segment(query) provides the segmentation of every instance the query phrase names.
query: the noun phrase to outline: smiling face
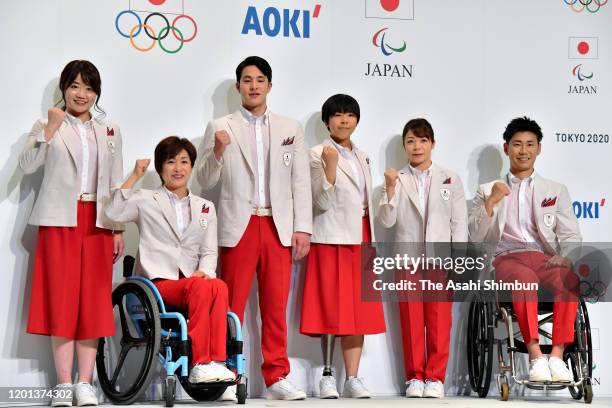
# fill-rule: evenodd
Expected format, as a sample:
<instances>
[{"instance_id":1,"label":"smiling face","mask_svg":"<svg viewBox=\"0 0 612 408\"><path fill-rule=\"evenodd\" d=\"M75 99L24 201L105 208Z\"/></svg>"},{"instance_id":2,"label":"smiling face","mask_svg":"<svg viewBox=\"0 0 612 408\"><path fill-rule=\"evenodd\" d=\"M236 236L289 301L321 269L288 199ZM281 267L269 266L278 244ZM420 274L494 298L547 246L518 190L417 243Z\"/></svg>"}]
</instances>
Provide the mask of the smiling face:
<instances>
[{"instance_id":1,"label":"smiling face","mask_svg":"<svg viewBox=\"0 0 612 408\"><path fill-rule=\"evenodd\" d=\"M252 111L258 109L265 109L267 98L267 94L271 91L272 84L259 68L253 65L250 65L243 68L240 79L240 81L235 85L241 96L242 104L247 110Z\"/></svg>"},{"instance_id":2,"label":"smiling face","mask_svg":"<svg viewBox=\"0 0 612 408\"><path fill-rule=\"evenodd\" d=\"M64 97L66 104L66 111L77 118L89 114L90 110L96 101L98 96L95 92L92 87L85 83L80 74L78 74L75 79L64 92Z\"/></svg>"},{"instance_id":3,"label":"smiling face","mask_svg":"<svg viewBox=\"0 0 612 408\"><path fill-rule=\"evenodd\" d=\"M424 136L418 137L409 129L404 141L404 146L407 158L411 166L420 170L424 170L428 168L431 163L431 159L432 151L435 145L429 138Z\"/></svg>"},{"instance_id":4,"label":"smiling face","mask_svg":"<svg viewBox=\"0 0 612 408\"><path fill-rule=\"evenodd\" d=\"M512 174L525 173L530 173L533 171L536 157L541 153L541 146L536 135L532 132L528 131L514 133L509 142L504 144L504 152L509 157L510 165L510 170Z\"/></svg>"},{"instance_id":5,"label":"smiling face","mask_svg":"<svg viewBox=\"0 0 612 408\"><path fill-rule=\"evenodd\" d=\"M174 191L178 189L186 188L192 172L192 164L189 156L186 150L182 148L176 156L168 159L162 164L161 176L163 183L169 191Z\"/></svg>"},{"instance_id":6,"label":"smiling face","mask_svg":"<svg viewBox=\"0 0 612 408\"><path fill-rule=\"evenodd\" d=\"M329 129L331 137L338 143L342 145L344 142L348 142L357 125L357 116L353 113L343 113L337 112L329 118L327 125Z\"/></svg>"}]
</instances>

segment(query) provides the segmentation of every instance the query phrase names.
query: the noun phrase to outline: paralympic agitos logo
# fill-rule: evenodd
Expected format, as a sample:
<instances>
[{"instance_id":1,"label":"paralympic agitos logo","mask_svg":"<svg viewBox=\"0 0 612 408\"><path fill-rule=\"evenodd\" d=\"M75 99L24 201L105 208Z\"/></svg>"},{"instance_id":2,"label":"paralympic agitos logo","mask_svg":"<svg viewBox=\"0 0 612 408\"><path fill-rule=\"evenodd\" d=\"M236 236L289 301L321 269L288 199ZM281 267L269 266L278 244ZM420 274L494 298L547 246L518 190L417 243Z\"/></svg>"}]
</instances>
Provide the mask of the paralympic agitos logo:
<instances>
[{"instance_id":1,"label":"paralympic agitos logo","mask_svg":"<svg viewBox=\"0 0 612 408\"><path fill-rule=\"evenodd\" d=\"M386 56L389 56L394 53L400 53L405 51L407 47L405 41L400 45L392 46L387 42L386 38L388 27L384 27L376 32L373 36L372 41L373 45L381 50L382 54Z\"/></svg>"},{"instance_id":2,"label":"paralympic agitos logo","mask_svg":"<svg viewBox=\"0 0 612 408\"><path fill-rule=\"evenodd\" d=\"M133 48L141 52L147 52L153 50L157 44L161 50L169 54L178 53L186 43L193 41L196 37L198 29L195 19L185 13L184 0L129 0L127 9L119 12L115 18L115 26L117 33L128 39Z\"/></svg>"}]
</instances>

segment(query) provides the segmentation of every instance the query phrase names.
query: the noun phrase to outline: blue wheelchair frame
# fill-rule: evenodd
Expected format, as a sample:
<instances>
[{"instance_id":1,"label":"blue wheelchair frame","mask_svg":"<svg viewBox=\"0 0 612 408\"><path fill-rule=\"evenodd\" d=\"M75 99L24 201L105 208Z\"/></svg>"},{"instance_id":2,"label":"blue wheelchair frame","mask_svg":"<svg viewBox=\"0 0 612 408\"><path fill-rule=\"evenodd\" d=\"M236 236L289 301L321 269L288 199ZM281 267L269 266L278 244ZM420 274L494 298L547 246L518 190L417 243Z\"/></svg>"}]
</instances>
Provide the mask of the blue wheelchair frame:
<instances>
[{"instance_id":1,"label":"blue wheelchair frame","mask_svg":"<svg viewBox=\"0 0 612 408\"><path fill-rule=\"evenodd\" d=\"M167 311L163 300L157 288L151 280L141 276L129 276L125 280L136 280L145 284L152 292L157 302L160 314L160 319L175 319L179 322L180 333L171 330L161 329L161 338L168 340L172 339L180 341L185 347L189 347L186 318L180 313ZM168 375L174 375L180 369L180 377L188 377L188 372L189 364L187 355L180 356L174 360L172 348L169 344L165 344L165 350L160 349L159 356L160 361ZM244 355L242 353L228 356L226 363L228 369L235 370L237 376L234 383L238 383L244 374L246 365ZM236 314L228 311L227 318L232 320L236 329L235 337L232 340L243 342L241 324ZM138 309L128 305L129 315L134 323L145 317L141 314L133 311ZM139 325L134 324L139 332ZM137 302L136 297L132 301Z\"/></svg>"}]
</instances>

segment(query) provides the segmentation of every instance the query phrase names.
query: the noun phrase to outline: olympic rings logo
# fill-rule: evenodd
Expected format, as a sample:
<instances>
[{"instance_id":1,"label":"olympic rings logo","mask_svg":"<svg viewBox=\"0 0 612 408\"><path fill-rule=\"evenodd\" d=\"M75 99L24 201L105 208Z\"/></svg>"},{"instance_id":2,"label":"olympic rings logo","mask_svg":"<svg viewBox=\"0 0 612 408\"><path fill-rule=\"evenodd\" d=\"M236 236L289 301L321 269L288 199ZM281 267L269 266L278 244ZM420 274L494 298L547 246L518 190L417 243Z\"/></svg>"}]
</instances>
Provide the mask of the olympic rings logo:
<instances>
[{"instance_id":1,"label":"olympic rings logo","mask_svg":"<svg viewBox=\"0 0 612 408\"><path fill-rule=\"evenodd\" d=\"M164 52L171 54L177 53L183 48L184 44L191 41L196 37L198 30L196 22L192 17L185 14L176 15L171 24L166 16L163 13L153 12L147 15L143 22L138 13L132 10L126 10L119 12L115 19L115 27L118 33L122 36L129 39L132 47L141 52L147 52L153 49L157 43ZM120 19L125 16L133 16L137 22L128 32L123 32L119 25ZM175 25L183 19L191 22L193 26L193 33L186 39L184 33ZM178 47L171 49L166 46L162 41L167 38L170 32L179 43ZM135 38L143 32L151 40L150 44L146 46L141 46L136 44ZM161 18L165 24L157 34L155 30L149 22L151 18Z\"/></svg>"},{"instance_id":2,"label":"olympic rings logo","mask_svg":"<svg viewBox=\"0 0 612 408\"><path fill-rule=\"evenodd\" d=\"M586 299L590 303L597 303L601 298L605 296L607 292L607 288L605 284L601 281L596 281L592 283L586 280L581 280L579 288L581 297Z\"/></svg>"},{"instance_id":3,"label":"olympic rings logo","mask_svg":"<svg viewBox=\"0 0 612 408\"><path fill-rule=\"evenodd\" d=\"M585 10L585 9L590 12L594 13L598 12L600 8L607 4L608 0L563 0L565 4L570 6L573 11L579 13Z\"/></svg>"}]
</instances>

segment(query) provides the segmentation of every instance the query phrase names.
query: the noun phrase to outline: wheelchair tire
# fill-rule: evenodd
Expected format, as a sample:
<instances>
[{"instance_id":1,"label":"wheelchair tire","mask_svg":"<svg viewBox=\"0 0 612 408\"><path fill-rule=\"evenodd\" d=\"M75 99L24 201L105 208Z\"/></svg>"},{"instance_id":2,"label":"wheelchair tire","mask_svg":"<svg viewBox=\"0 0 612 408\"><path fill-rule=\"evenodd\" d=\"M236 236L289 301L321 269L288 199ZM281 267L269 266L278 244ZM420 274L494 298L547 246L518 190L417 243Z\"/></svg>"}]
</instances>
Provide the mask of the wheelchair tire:
<instances>
[{"instance_id":1,"label":"wheelchair tire","mask_svg":"<svg viewBox=\"0 0 612 408\"><path fill-rule=\"evenodd\" d=\"M468 371L470 383L472 390L477 393L480 398L486 397L490 386L492 370L494 334L493 330L494 326L494 315L492 302L481 298L471 301L468 320L467 348L468 364Z\"/></svg>"},{"instance_id":2,"label":"wheelchair tire","mask_svg":"<svg viewBox=\"0 0 612 408\"><path fill-rule=\"evenodd\" d=\"M113 337L100 338L96 359L97 371L100 385L104 393L113 404L122 405L133 404L147 388L155 374L155 362L158 358L161 331L158 305L151 291L145 283L135 280L129 280L120 284L112 293L112 301L114 313L119 316L119 324L118 333ZM124 377L120 378L125 362L128 369L138 369L138 374L133 376L135 380L129 381L124 373ZM120 349L116 365L112 366L115 362L111 356L112 348ZM134 359L138 355L142 356L135 363ZM130 312L139 317L134 319ZM121 336L118 344L116 336Z\"/></svg>"},{"instance_id":3,"label":"wheelchair tire","mask_svg":"<svg viewBox=\"0 0 612 408\"><path fill-rule=\"evenodd\" d=\"M500 397L502 401L508 401L509 397L509 387L508 383L503 383L501 384Z\"/></svg>"},{"instance_id":4,"label":"wheelchair tire","mask_svg":"<svg viewBox=\"0 0 612 408\"><path fill-rule=\"evenodd\" d=\"M247 381L245 377L245 382L239 383L237 386L237 403L241 405L242 405L246 403L247 393Z\"/></svg>"},{"instance_id":5,"label":"wheelchair tire","mask_svg":"<svg viewBox=\"0 0 612 408\"><path fill-rule=\"evenodd\" d=\"M164 389L165 405L167 407L172 407L174 406L176 387L176 377L173 375L165 377L165 385Z\"/></svg>"},{"instance_id":6,"label":"wheelchair tire","mask_svg":"<svg viewBox=\"0 0 612 408\"><path fill-rule=\"evenodd\" d=\"M590 379L589 379L584 383L583 387L584 399L585 403L590 404L592 403L593 396L592 385Z\"/></svg>"},{"instance_id":7,"label":"wheelchair tire","mask_svg":"<svg viewBox=\"0 0 612 408\"><path fill-rule=\"evenodd\" d=\"M225 386L207 386L204 384L193 384L188 381L188 377L180 377L179 375L179 380L183 388L192 399L196 401L216 401L225 391L227 387Z\"/></svg>"}]
</instances>

